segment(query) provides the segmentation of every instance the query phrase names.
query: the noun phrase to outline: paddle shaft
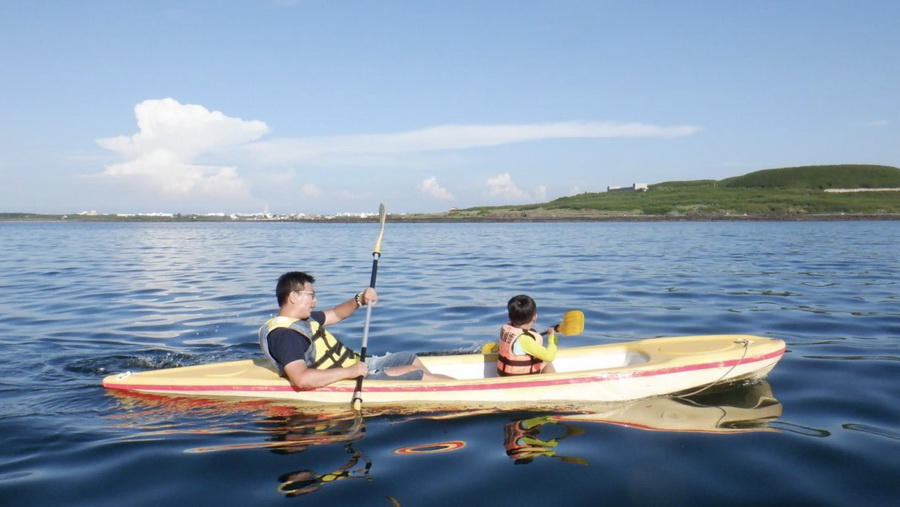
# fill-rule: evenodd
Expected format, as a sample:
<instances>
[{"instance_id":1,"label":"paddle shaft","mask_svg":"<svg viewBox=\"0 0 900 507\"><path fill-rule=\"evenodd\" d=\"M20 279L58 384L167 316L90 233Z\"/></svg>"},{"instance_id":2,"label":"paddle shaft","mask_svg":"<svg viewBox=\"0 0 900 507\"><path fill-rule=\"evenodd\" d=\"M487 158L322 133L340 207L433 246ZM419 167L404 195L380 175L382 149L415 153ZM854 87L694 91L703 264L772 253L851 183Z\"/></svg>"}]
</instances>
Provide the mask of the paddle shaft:
<instances>
[{"instance_id":1,"label":"paddle shaft","mask_svg":"<svg viewBox=\"0 0 900 507\"><path fill-rule=\"evenodd\" d=\"M373 260L369 287L374 289L376 283L378 263L380 256L381 245L384 232L386 213L384 204L381 204L379 209L380 219L380 231L373 253ZM366 316L364 326L363 335L360 353L360 361L364 362L366 357L368 336L373 304L366 304ZM356 382L356 388L350 405L357 411L361 410L361 406L362 400L361 396L363 376L358 376Z\"/></svg>"},{"instance_id":2,"label":"paddle shaft","mask_svg":"<svg viewBox=\"0 0 900 507\"><path fill-rule=\"evenodd\" d=\"M369 326L373 305L367 304L366 307L366 314L361 349L360 353L361 361L365 360L367 352L367 346ZM380 252L373 252L373 260L372 269L369 287L374 289L376 284L378 261L380 257ZM362 376L357 379L357 392L361 389Z\"/></svg>"},{"instance_id":3,"label":"paddle shaft","mask_svg":"<svg viewBox=\"0 0 900 507\"><path fill-rule=\"evenodd\" d=\"M366 314L361 347L360 352L360 361L364 363L367 353L367 344L369 331L369 327L373 305L368 303L366 306ZM363 376L359 376L356 380L355 392L351 401L351 407L360 412L362 403L361 392L362 390ZM378 260L381 254L377 251L373 253L373 260L371 277L369 286L374 288L377 275Z\"/></svg>"},{"instance_id":4,"label":"paddle shaft","mask_svg":"<svg viewBox=\"0 0 900 507\"><path fill-rule=\"evenodd\" d=\"M561 321L555 325L541 333L543 335L548 335L552 332L557 333L561 332L565 335L570 336L580 334L583 329L583 312L576 310L565 312ZM564 331L570 331L567 333Z\"/></svg>"}]
</instances>

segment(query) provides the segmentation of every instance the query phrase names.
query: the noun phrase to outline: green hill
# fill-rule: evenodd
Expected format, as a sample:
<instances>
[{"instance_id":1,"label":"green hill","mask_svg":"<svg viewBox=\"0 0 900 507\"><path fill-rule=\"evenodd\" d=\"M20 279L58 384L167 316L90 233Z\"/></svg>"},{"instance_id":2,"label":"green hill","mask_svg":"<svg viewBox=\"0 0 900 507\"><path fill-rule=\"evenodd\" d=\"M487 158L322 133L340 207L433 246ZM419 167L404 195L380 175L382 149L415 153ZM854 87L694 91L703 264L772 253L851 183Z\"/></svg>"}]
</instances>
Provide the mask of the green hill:
<instances>
[{"instance_id":1,"label":"green hill","mask_svg":"<svg viewBox=\"0 0 900 507\"><path fill-rule=\"evenodd\" d=\"M825 192L824 189L865 189L900 188L900 168L871 165L830 165L795 167L764 170L718 181L714 180L675 181L652 184L646 192L637 191L585 193L560 198L546 203L519 206L483 207L452 211L447 218L546 219L621 217L682 217L705 218L745 216L768 218L786 218L807 215L900 215L900 191Z\"/></svg>"},{"instance_id":2,"label":"green hill","mask_svg":"<svg viewBox=\"0 0 900 507\"><path fill-rule=\"evenodd\" d=\"M900 188L900 169L888 166L872 165L827 165L825 166L808 166L763 170L750 173L745 175L721 180L721 184L728 187L761 188L780 188L821 189L836 188L845 189Z\"/></svg>"}]
</instances>

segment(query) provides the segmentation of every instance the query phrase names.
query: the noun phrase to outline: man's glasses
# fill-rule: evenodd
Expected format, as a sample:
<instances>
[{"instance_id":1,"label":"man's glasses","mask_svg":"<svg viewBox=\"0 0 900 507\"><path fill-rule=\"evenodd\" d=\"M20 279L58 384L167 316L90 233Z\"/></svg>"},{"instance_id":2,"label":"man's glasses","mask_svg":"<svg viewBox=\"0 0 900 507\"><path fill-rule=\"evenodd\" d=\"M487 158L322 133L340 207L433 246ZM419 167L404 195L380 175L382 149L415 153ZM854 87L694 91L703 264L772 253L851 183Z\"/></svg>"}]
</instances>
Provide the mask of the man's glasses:
<instances>
[{"instance_id":1,"label":"man's glasses","mask_svg":"<svg viewBox=\"0 0 900 507\"><path fill-rule=\"evenodd\" d=\"M305 290L301 291L293 291L299 294L305 294L303 293L310 294L311 294L311 299L316 299L316 292L314 291L308 291Z\"/></svg>"}]
</instances>

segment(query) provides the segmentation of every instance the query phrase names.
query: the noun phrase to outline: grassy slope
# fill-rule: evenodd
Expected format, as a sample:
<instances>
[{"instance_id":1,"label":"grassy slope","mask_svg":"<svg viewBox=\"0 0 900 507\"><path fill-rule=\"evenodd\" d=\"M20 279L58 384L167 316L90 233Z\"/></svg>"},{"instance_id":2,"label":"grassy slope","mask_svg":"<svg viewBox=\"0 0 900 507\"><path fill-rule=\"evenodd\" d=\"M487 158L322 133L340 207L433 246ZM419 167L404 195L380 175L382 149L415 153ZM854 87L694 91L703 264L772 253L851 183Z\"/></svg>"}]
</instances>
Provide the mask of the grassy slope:
<instances>
[{"instance_id":1,"label":"grassy slope","mask_svg":"<svg viewBox=\"0 0 900 507\"><path fill-rule=\"evenodd\" d=\"M900 169L886 166L858 165L834 165L830 166L811 166L765 170L719 181L707 180L668 182L651 185L647 192L619 192L585 193L535 205L485 208L473 208L456 212L466 216L483 216L501 213L519 213L552 212L567 213L584 212L613 215L728 215L839 214L873 214L900 213L900 192L825 193L824 188L900 188Z\"/></svg>"},{"instance_id":2,"label":"grassy slope","mask_svg":"<svg viewBox=\"0 0 900 507\"><path fill-rule=\"evenodd\" d=\"M817 189L840 188L900 188L900 169L886 166L868 165L831 165L827 166L810 166L763 170L724 180L720 183L729 187Z\"/></svg>"}]
</instances>

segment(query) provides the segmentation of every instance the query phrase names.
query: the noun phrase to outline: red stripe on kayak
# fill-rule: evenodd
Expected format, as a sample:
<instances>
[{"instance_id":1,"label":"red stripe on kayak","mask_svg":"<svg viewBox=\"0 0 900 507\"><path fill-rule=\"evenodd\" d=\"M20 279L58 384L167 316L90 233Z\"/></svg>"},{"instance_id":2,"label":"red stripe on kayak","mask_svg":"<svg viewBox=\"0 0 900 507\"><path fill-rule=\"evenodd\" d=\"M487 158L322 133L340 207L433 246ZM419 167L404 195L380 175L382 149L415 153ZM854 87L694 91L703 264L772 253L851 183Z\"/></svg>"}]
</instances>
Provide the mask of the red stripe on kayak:
<instances>
[{"instance_id":1,"label":"red stripe on kayak","mask_svg":"<svg viewBox=\"0 0 900 507\"><path fill-rule=\"evenodd\" d=\"M397 392L441 392L466 391L502 390L538 387L548 387L558 385L593 383L611 381L625 378L646 377L736 366L740 364L750 364L769 360L783 355L786 350L782 349L762 356L718 362L704 363L642 371L630 371L560 379L547 376L531 375L520 377L505 377L503 382L492 381L457 385L441 385L433 383L398 382L397 386L374 386L370 384L365 388L365 392ZM298 391L291 386L225 385L204 386L200 385L142 384L123 384L110 383L104 384L105 388L123 390L144 390L164 392L172 391L183 392L231 392L236 391L259 392L277 392ZM309 391L344 393L355 393L355 386L342 387L331 385Z\"/></svg>"}]
</instances>

